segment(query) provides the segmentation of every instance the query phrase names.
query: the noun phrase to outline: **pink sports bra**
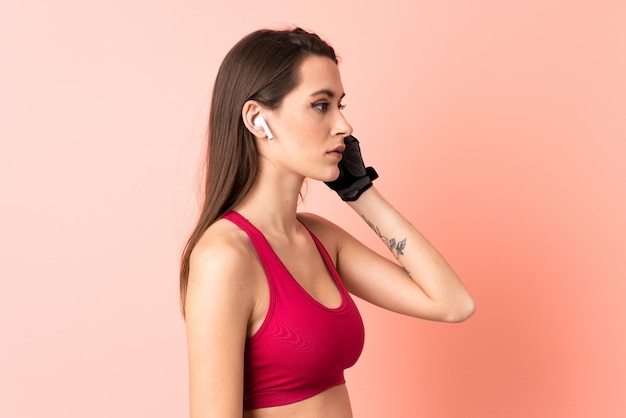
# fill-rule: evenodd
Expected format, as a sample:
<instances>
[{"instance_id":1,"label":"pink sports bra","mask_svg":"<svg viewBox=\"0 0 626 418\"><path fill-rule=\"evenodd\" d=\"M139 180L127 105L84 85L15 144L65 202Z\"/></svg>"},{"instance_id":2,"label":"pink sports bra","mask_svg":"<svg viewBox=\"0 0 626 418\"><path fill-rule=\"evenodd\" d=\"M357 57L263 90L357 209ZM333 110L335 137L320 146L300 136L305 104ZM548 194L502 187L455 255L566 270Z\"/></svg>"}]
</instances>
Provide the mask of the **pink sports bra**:
<instances>
[{"instance_id":1,"label":"pink sports bra","mask_svg":"<svg viewBox=\"0 0 626 418\"><path fill-rule=\"evenodd\" d=\"M313 233L309 231L342 296L342 304L336 309L327 308L312 297L293 277L275 253L261 232L237 212L230 211L224 217L247 233L263 265L269 286L270 300L268 312L259 330L247 340L244 355L244 410L289 404L311 397L332 387L345 383L344 370L356 362L362 351L364 340L364 330L361 317L354 302L344 287L328 253Z\"/></svg>"}]
</instances>

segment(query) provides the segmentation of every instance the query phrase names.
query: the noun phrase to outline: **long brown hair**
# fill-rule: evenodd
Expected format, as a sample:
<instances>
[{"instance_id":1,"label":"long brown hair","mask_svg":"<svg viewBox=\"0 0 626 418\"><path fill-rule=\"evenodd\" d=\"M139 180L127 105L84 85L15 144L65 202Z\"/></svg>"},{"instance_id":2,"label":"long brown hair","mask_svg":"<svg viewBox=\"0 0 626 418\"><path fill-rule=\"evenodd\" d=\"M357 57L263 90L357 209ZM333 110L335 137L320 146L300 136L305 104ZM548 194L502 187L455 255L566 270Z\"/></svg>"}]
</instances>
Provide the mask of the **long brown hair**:
<instances>
[{"instance_id":1,"label":"long brown hair","mask_svg":"<svg viewBox=\"0 0 626 418\"><path fill-rule=\"evenodd\" d=\"M254 138L244 125L241 113L244 102L254 99L267 108L274 109L279 107L285 95L299 84L299 65L305 57L311 55L325 56L338 63L334 49L317 35L298 28L289 30L258 30L241 39L228 53L222 62L215 81L209 117L204 196L198 221L185 246L181 257L180 286L181 308L184 316L191 253L207 228L238 203L250 189L256 177L258 166L258 154Z\"/></svg>"}]
</instances>

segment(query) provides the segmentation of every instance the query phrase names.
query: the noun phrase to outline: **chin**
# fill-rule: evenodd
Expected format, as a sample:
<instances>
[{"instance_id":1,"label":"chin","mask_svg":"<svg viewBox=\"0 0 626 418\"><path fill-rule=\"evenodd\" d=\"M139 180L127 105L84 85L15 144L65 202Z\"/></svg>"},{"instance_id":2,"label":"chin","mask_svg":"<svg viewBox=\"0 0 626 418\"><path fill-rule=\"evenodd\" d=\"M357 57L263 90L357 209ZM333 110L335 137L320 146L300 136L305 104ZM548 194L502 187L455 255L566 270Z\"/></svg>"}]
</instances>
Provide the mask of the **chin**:
<instances>
[{"instance_id":1,"label":"chin","mask_svg":"<svg viewBox=\"0 0 626 418\"><path fill-rule=\"evenodd\" d=\"M340 174L340 170L338 166L334 165L335 166L326 166L325 168L316 170L315 171L311 171L307 174L304 175L311 179L326 182L331 182L337 180Z\"/></svg>"},{"instance_id":2,"label":"chin","mask_svg":"<svg viewBox=\"0 0 626 418\"><path fill-rule=\"evenodd\" d=\"M337 167L335 171L334 169L333 172L328 174L323 180L325 182L331 182L337 180L340 174L340 171Z\"/></svg>"}]
</instances>

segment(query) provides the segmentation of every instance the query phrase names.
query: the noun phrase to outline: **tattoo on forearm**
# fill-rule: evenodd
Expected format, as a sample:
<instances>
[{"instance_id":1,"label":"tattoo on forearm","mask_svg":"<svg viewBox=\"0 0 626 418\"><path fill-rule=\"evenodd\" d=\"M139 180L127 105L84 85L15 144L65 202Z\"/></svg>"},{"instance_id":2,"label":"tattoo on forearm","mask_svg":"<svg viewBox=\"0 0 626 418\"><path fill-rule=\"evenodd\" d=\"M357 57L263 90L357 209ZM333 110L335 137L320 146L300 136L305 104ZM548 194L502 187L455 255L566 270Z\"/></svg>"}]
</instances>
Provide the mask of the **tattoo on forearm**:
<instances>
[{"instance_id":1,"label":"tattoo on forearm","mask_svg":"<svg viewBox=\"0 0 626 418\"><path fill-rule=\"evenodd\" d=\"M383 235L380 231L381 230L363 215L361 216L368 225L379 237L397 259L402 255L404 255L404 250L406 246L406 238L398 241L394 238L389 238ZM411 275L407 270L407 274Z\"/></svg>"}]
</instances>

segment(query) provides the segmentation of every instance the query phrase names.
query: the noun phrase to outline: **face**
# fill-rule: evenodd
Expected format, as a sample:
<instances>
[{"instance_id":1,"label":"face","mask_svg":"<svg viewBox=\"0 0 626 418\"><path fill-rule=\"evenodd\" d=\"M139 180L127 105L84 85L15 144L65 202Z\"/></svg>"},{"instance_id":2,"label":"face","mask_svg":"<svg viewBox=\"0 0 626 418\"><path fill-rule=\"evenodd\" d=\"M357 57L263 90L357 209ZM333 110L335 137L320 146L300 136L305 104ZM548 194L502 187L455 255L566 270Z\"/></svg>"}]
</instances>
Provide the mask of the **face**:
<instances>
[{"instance_id":1,"label":"face","mask_svg":"<svg viewBox=\"0 0 626 418\"><path fill-rule=\"evenodd\" d=\"M338 67L333 61L326 57L310 56L303 60L300 70L300 84L285 96L279 108L269 113L267 122L274 136L274 140L267 142L274 165L279 169L298 175L325 181L335 180L339 174L338 166L344 146L343 139L352 133L352 128L342 113L344 92Z\"/></svg>"}]
</instances>

